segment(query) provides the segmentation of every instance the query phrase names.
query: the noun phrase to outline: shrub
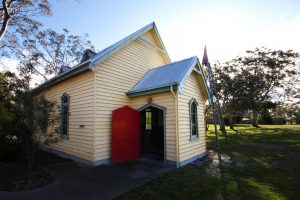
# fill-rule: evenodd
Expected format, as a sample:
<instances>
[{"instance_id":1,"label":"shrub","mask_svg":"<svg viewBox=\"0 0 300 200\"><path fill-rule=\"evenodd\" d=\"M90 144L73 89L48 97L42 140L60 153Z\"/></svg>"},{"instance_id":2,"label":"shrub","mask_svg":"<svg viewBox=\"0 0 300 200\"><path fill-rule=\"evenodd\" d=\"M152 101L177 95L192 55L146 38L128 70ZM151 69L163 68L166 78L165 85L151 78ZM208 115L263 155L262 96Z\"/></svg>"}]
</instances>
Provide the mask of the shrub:
<instances>
[{"instance_id":1,"label":"shrub","mask_svg":"<svg viewBox=\"0 0 300 200\"><path fill-rule=\"evenodd\" d=\"M20 150L21 150L19 142L16 136L6 135L0 135L0 159L1 161L10 162L16 161L19 158L20 154Z\"/></svg>"}]
</instances>

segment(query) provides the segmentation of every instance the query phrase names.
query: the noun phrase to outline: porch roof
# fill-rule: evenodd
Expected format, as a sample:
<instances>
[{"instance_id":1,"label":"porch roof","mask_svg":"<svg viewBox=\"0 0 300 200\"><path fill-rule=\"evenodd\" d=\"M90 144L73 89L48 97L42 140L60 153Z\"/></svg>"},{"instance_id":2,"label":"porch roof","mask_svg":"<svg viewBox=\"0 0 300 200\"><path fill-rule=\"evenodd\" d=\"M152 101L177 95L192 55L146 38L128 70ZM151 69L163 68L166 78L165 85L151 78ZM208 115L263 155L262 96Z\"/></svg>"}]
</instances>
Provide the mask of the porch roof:
<instances>
[{"instance_id":1,"label":"porch roof","mask_svg":"<svg viewBox=\"0 0 300 200\"><path fill-rule=\"evenodd\" d=\"M157 68L151 69L126 93L130 96L139 96L146 93L149 94L149 92L154 93L166 91L170 91L170 87L174 85L174 89L178 89L181 93L183 84L183 83L193 70L198 62L198 59L195 55L194 57L171 63ZM199 74L203 74L200 66L196 70Z\"/></svg>"}]
</instances>

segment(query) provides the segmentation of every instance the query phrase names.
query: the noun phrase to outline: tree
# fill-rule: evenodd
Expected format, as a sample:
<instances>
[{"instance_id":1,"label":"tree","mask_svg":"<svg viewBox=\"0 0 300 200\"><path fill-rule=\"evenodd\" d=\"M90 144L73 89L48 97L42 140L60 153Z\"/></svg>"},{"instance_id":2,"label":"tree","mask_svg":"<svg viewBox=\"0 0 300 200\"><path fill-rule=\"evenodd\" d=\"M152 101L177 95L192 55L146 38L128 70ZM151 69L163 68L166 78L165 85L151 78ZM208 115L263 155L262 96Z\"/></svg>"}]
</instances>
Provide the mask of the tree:
<instances>
[{"instance_id":1,"label":"tree","mask_svg":"<svg viewBox=\"0 0 300 200\"><path fill-rule=\"evenodd\" d=\"M228 139L226 130L223 116L223 112L221 108L220 98L219 97L220 95L218 94L217 83L214 77L212 81L214 82L213 85L213 92L215 99L215 101L217 108L216 107L218 117L219 119L220 129L222 133L225 137L226 141L226 143L228 143Z\"/></svg>"},{"instance_id":2,"label":"tree","mask_svg":"<svg viewBox=\"0 0 300 200\"><path fill-rule=\"evenodd\" d=\"M13 127L14 115L13 111L15 110L16 95L17 96L22 92L22 88L24 84L23 80L20 80L14 73L8 72L0 72L0 134L4 135L8 134L13 131L14 125Z\"/></svg>"},{"instance_id":3,"label":"tree","mask_svg":"<svg viewBox=\"0 0 300 200\"><path fill-rule=\"evenodd\" d=\"M234 66L239 66L236 69L236 74L234 78L234 83L233 87L238 91L238 102L236 102L240 108L247 109L252 111L252 124L254 127L258 127L258 115L261 110L271 108L274 106L270 101L276 99L280 100L276 96L276 90L283 87L286 82L291 81L293 77L300 75L296 67L297 66L296 62L299 58L299 54L291 50L286 51L278 50L272 50L264 48L256 48L255 50L246 52L246 55L233 60Z\"/></svg>"},{"instance_id":4,"label":"tree","mask_svg":"<svg viewBox=\"0 0 300 200\"><path fill-rule=\"evenodd\" d=\"M221 100L223 113L228 116L231 128L233 128L233 117L236 115L240 115L251 109L252 114L252 125L258 128L258 117L264 110L273 109L276 103L283 101L282 94L287 95L285 91L290 90L294 91L293 86L300 74L299 69L296 62L299 58L299 54L290 50L289 51L273 50L262 48L258 48L253 51L247 51L245 56L242 56L220 65L215 65L215 76L219 97ZM292 92L290 96L295 95Z\"/></svg>"},{"instance_id":5,"label":"tree","mask_svg":"<svg viewBox=\"0 0 300 200\"><path fill-rule=\"evenodd\" d=\"M300 124L300 104L279 104L274 110L273 108L271 113L274 123L275 124L282 124L283 121L290 124Z\"/></svg>"},{"instance_id":6,"label":"tree","mask_svg":"<svg viewBox=\"0 0 300 200\"><path fill-rule=\"evenodd\" d=\"M0 96L1 100L0 109L0 136L1 148L9 146L12 144L17 144L23 155L22 156L27 162L27 167L30 173L34 163L36 152L41 145L46 144L54 143L58 141L56 136L58 131L58 128L53 128L46 131L47 127L55 127L59 119L58 108L53 101L51 102L42 97L36 97L29 88L29 81L25 78L18 78L14 73L8 72L0 72ZM6 152L10 155L11 152Z\"/></svg>"},{"instance_id":7,"label":"tree","mask_svg":"<svg viewBox=\"0 0 300 200\"><path fill-rule=\"evenodd\" d=\"M18 110L19 114L14 122L16 128L15 132L16 136L20 141L21 147L24 153L24 157L26 158L28 171L31 172L33 168L36 156L36 153L41 146L50 144L58 142L59 140L57 136L60 129L56 126L60 118L58 112L59 109L55 102L51 102L47 100L43 97L37 97L29 90L25 90L22 94L17 100Z\"/></svg>"},{"instance_id":8,"label":"tree","mask_svg":"<svg viewBox=\"0 0 300 200\"><path fill-rule=\"evenodd\" d=\"M218 97L221 101L221 105L220 106L222 110L223 116L221 117L226 118L224 117L228 118L230 129L234 130L234 124L233 120L234 116L241 113L243 109L243 108L238 106L237 101L238 103L238 98L242 95L238 94L239 90L236 90L235 85L236 68L237 68L233 63L229 62L226 62L222 64L219 63L215 65L215 76L217 88L217 93Z\"/></svg>"},{"instance_id":9,"label":"tree","mask_svg":"<svg viewBox=\"0 0 300 200\"><path fill-rule=\"evenodd\" d=\"M31 74L35 74L43 76L46 80L50 75L57 75L62 66L73 66L80 62L86 48L87 49L95 49L91 44L91 42L87 39L89 35L79 36L71 34L67 29L63 29L62 34L51 29L41 30L41 27L32 27L29 33L23 33L21 37L17 37L9 34L10 39L2 43L3 44L2 55L8 57L14 57L19 60L19 69L22 74L26 75Z\"/></svg>"},{"instance_id":10,"label":"tree","mask_svg":"<svg viewBox=\"0 0 300 200\"><path fill-rule=\"evenodd\" d=\"M47 16L51 15L51 6L48 0L2 0L0 6L0 42L7 31L9 26L11 32L21 33L28 30L33 26L39 26L42 24L34 19L40 16Z\"/></svg>"}]
</instances>

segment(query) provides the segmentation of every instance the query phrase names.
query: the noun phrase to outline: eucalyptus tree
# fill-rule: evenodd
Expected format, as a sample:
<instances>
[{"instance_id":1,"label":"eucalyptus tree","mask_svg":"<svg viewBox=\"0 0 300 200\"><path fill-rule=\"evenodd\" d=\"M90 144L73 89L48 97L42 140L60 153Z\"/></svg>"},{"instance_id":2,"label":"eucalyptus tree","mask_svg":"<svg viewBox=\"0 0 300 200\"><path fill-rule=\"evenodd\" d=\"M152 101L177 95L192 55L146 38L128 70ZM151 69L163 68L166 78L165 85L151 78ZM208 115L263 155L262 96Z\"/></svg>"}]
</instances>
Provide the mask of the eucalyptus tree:
<instances>
[{"instance_id":1,"label":"eucalyptus tree","mask_svg":"<svg viewBox=\"0 0 300 200\"><path fill-rule=\"evenodd\" d=\"M235 67L236 74L235 74L233 87L236 92L236 97L238 97L234 103L243 109L252 110L252 124L254 127L258 127L258 118L259 114L262 110L274 107L273 103L280 100L276 95L276 91L285 87L288 83L293 82L294 78L299 76L299 66L297 62L299 59L299 53L295 52L292 50L285 51L281 50L273 50L262 47L251 51L247 51L246 54L235 59L232 62Z\"/></svg>"},{"instance_id":2,"label":"eucalyptus tree","mask_svg":"<svg viewBox=\"0 0 300 200\"><path fill-rule=\"evenodd\" d=\"M235 113L239 110L235 105L234 103L237 96L236 91L234 88L234 74L235 70L233 66L228 62L227 62L223 64L219 64L215 65L215 76L217 88L217 93L218 97L221 101L221 107L223 114L223 119L226 115L229 119L230 129L234 129L233 124L233 117Z\"/></svg>"},{"instance_id":3,"label":"eucalyptus tree","mask_svg":"<svg viewBox=\"0 0 300 200\"><path fill-rule=\"evenodd\" d=\"M47 16L51 15L51 5L48 0L2 0L0 6L0 39L1 41L6 32L15 33L21 33L30 30L32 26L40 26L41 24L37 19L41 16Z\"/></svg>"},{"instance_id":4,"label":"eucalyptus tree","mask_svg":"<svg viewBox=\"0 0 300 200\"><path fill-rule=\"evenodd\" d=\"M22 75L31 75L33 74L42 76L46 79L50 76L57 75L61 67L64 66L72 67L80 62L86 49L95 49L88 39L88 35L86 34L82 36L71 34L67 29L63 29L61 33L51 29L43 29L40 27L32 27L29 32L24 33L19 37L13 34L8 34L9 39L2 42L3 47L1 53L2 55L10 58L14 58L19 61L18 68Z\"/></svg>"}]
</instances>

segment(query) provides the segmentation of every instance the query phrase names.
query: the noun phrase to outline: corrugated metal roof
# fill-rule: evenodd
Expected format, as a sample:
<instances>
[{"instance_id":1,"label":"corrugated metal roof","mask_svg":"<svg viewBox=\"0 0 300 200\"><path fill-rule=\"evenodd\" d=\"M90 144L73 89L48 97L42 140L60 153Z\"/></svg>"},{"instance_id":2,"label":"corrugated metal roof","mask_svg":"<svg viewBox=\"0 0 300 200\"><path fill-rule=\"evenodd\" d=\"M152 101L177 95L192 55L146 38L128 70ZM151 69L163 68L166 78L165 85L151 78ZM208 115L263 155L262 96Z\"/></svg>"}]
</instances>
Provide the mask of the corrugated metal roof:
<instances>
[{"instance_id":1,"label":"corrugated metal roof","mask_svg":"<svg viewBox=\"0 0 300 200\"><path fill-rule=\"evenodd\" d=\"M175 62L156 68L150 70L146 73L142 79L138 81L128 93L132 93L149 90L156 88L158 88L171 85L177 85L175 84L181 85L183 82L191 72L197 62L197 56Z\"/></svg>"}]
</instances>

